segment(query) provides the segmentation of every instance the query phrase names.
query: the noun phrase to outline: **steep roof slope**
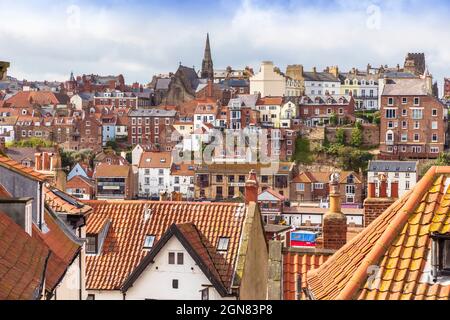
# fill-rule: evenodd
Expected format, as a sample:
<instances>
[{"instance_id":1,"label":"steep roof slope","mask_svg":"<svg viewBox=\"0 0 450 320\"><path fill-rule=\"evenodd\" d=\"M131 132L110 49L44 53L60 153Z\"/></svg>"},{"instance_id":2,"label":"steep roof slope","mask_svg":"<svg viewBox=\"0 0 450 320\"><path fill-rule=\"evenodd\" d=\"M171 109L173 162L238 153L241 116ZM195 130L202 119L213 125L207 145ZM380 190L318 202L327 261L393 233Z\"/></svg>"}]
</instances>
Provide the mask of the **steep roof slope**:
<instances>
[{"instance_id":1,"label":"steep roof slope","mask_svg":"<svg viewBox=\"0 0 450 320\"><path fill-rule=\"evenodd\" d=\"M450 298L450 282L434 283L431 276L430 263L431 237L431 233L450 234L450 167L432 167L413 189L397 201L362 232L325 262L321 267L308 273L307 279L309 288L314 299L357 299L380 300L419 299L442 299L446 300Z\"/></svg>"}]
</instances>

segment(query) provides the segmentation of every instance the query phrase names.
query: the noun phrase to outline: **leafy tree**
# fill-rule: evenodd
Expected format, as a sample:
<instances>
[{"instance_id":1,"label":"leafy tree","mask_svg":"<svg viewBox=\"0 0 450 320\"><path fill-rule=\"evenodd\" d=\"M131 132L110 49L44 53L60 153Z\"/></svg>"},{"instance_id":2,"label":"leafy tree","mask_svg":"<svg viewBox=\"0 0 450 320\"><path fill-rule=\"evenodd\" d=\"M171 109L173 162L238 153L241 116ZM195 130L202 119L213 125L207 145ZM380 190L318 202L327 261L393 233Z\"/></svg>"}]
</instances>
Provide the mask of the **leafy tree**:
<instances>
[{"instance_id":1,"label":"leafy tree","mask_svg":"<svg viewBox=\"0 0 450 320\"><path fill-rule=\"evenodd\" d=\"M54 146L54 143L50 141L35 137L31 138L18 141L15 141L9 144L8 145L8 146L15 147L28 147L35 148L40 147L45 148L49 148Z\"/></svg>"},{"instance_id":2,"label":"leafy tree","mask_svg":"<svg viewBox=\"0 0 450 320\"><path fill-rule=\"evenodd\" d=\"M333 126L337 126L338 124L338 118L336 114L337 113L333 113L330 118L330 124Z\"/></svg>"},{"instance_id":3,"label":"leafy tree","mask_svg":"<svg viewBox=\"0 0 450 320\"><path fill-rule=\"evenodd\" d=\"M116 140L109 140L111 141L107 141L106 146L106 148L109 148L115 151L116 153L120 151L120 148Z\"/></svg>"},{"instance_id":4,"label":"leafy tree","mask_svg":"<svg viewBox=\"0 0 450 320\"><path fill-rule=\"evenodd\" d=\"M345 132L343 128L338 128L336 132L336 143L341 145L345 145Z\"/></svg>"},{"instance_id":5,"label":"leafy tree","mask_svg":"<svg viewBox=\"0 0 450 320\"><path fill-rule=\"evenodd\" d=\"M296 138L295 148L295 152L293 156L293 161L296 161L297 163L308 164L312 163L312 160L310 146L310 141L307 139L303 138L300 136Z\"/></svg>"},{"instance_id":6,"label":"leafy tree","mask_svg":"<svg viewBox=\"0 0 450 320\"><path fill-rule=\"evenodd\" d=\"M361 128L355 127L352 131L351 136L351 140L350 142L351 146L356 147L360 147L362 143L363 139L363 135L362 130Z\"/></svg>"}]
</instances>

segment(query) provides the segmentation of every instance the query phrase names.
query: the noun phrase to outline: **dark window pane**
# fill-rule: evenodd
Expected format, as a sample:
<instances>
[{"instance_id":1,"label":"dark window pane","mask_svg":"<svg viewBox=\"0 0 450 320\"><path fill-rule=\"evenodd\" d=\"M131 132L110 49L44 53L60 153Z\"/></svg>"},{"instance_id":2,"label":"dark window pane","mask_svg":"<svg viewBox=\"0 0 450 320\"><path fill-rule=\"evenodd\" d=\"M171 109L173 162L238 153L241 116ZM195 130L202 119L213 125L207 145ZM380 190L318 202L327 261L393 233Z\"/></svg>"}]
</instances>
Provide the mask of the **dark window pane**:
<instances>
[{"instance_id":1,"label":"dark window pane","mask_svg":"<svg viewBox=\"0 0 450 320\"><path fill-rule=\"evenodd\" d=\"M171 264L175 264L175 253L171 252L170 251L168 258L169 259L168 263Z\"/></svg>"},{"instance_id":2,"label":"dark window pane","mask_svg":"<svg viewBox=\"0 0 450 320\"><path fill-rule=\"evenodd\" d=\"M184 263L184 254L182 253L177 253L177 264L179 265L183 265Z\"/></svg>"}]
</instances>

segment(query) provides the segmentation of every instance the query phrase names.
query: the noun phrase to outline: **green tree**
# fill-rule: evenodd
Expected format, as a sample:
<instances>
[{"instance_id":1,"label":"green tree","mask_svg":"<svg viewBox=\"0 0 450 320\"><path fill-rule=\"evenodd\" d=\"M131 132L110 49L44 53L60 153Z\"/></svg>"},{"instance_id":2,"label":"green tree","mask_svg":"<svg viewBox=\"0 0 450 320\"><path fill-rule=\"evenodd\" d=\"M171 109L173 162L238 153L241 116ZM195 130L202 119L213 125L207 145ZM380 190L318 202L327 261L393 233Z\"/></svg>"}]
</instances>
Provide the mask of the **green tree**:
<instances>
[{"instance_id":1,"label":"green tree","mask_svg":"<svg viewBox=\"0 0 450 320\"><path fill-rule=\"evenodd\" d=\"M338 118L336 114L337 113L333 113L330 118L330 124L333 126L337 126L338 124Z\"/></svg>"},{"instance_id":2,"label":"green tree","mask_svg":"<svg viewBox=\"0 0 450 320\"><path fill-rule=\"evenodd\" d=\"M292 158L292 160L297 162L298 163L307 164L311 164L312 162L312 157L310 147L310 141L307 139L303 138L300 136L296 138L295 148L295 152Z\"/></svg>"},{"instance_id":3,"label":"green tree","mask_svg":"<svg viewBox=\"0 0 450 320\"><path fill-rule=\"evenodd\" d=\"M363 139L363 135L362 130L361 128L356 127L352 129L350 145L354 147L360 147L362 143Z\"/></svg>"},{"instance_id":4,"label":"green tree","mask_svg":"<svg viewBox=\"0 0 450 320\"><path fill-rule=\"evenodd\" d=\"M341 145L345 145L345 132L343 128L338 128L336 132L336 143Z\"/></svg>"}]
</instances>

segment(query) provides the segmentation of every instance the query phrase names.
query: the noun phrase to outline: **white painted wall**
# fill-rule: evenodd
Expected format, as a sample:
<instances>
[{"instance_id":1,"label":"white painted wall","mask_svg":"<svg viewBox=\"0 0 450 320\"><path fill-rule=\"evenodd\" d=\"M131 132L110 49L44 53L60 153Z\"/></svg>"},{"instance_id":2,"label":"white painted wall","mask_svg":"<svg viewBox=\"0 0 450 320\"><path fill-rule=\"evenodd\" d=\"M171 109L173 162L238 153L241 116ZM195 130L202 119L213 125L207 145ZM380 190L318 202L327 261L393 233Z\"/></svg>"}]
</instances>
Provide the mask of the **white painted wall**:
<instances>
[{"instance_id":1,"label":"white painted wall","mask_svg":"<svg viewBox=\"0 0 450 320\"><path fill-rule=\"evenodd\" d=\"M339 95L340 93L340 86L341 86L340 82L318 81L309 81L305 80L305 95L313 97L325 95L326 91L328 91L330 95ZM321 93L318 92L320 91Z\"/></svg>"},{"instance_id":2,"label":"white painted wall","mask_svg":"<svg viewBox=\"0 0 450 320\"><path fill-rule=\"evenodd\" d=\"M176 237L172 237L154 259L154 263L149 265L126 293L126 300L142 300L146 299L167 300L201 300L201 291L209 285L209 300L235 300L235 298L222 298L215 288L213 288L211 283L204 274ZM124 297L120 291L107 291L89 290L88 294L94 294L96 300L122 300ZM184 252L184 265L168 265L168 252ZM179 280L179 289L173 289L172 285L173 278Z\"/></svg>"},{"instance_id":3,"label":"white painted wall","mask_svg":"<svg viewBox=\"0 0 450 320\"><path fill-rule=\"evenodd\" d=\"M193 199L194 197L194 189L190 190L190 187L193 188L195 187L194 183L194 177L192 176L188 176L172 175L171 178L171 184L169 188L169 192L171 193L175 191L175 187L179 187L179 191L182 195L188 199ZM176 183L176 177L180 178L179 179L179 183Z\"/></svg>"},{"instance_id":4,"label":"white painted wall","mask_svg":"<svg viewBox=\"0 0 450 320\"><path fill-rule=\"evenodd\" d=\"M409 178L406 172L399 172L397 177L395 172L383 172L382 173L387 174L388 184L387 192L390 196L390 181L394 181L394 180L399 182L399 197L401 197L415 186L417 182L418 177L416 172L409 172ZM379 183L378 173L382 172L376 172L370 171L368 173L368 181L373 182ZM409 188L407 188L407 182L409 182Z\"/></svg>"},{"instance_id":5,"label":"white painted wall","mask_svg":"<svg viewBox=\"0 0 450 320\"><path fill-rule=\"evenodd\" d=\"M168 299L173 300L201 300L201 290L208 286L212 286L211 283L196 264L176 237L172 237L161 251L157 255L153 264L150 264L141 276L127 292L126 299L134 300L151 299L164 300ZM168 265L168 252L184 252L184 265ZM210 300L218 300L222 298L215 288L210 287L209 292L209 296ZM179 289L173 289L172 285L172 279L179 279Z\"/></svg>"},{"instance_id":6,"label":"white painted wall","mask_svg":"<svg viewBox=\"0 0 450 320\"><path fill-rule=\"evenodd\" d=\"M139 168L139 183L138 187L140 196L144 197L150 194L150 195L155 194L159 196L161 191L168 191L170 187L171 183L170 168ZM159 178L163 178L163 183L161 186L159 183ZM160 169L162 170L162 174L159 173Z\"/></svg>"},{"instance_id":7,"label":"white painted wall","mask_svg":"<svg viewBox=\"0 0 450 320\"><path fill-rule=\"evenodd\" d=\"M286 81L285 77L281 75L274 71L274 66L273 62L266 61L261 64L260 72L256 74L250 78L250 93L252 94L260 92L262 97L271 96L281 96L285 95L286 91Z\"/></svg>"}]
</instances>

